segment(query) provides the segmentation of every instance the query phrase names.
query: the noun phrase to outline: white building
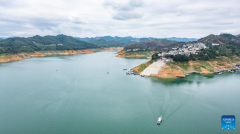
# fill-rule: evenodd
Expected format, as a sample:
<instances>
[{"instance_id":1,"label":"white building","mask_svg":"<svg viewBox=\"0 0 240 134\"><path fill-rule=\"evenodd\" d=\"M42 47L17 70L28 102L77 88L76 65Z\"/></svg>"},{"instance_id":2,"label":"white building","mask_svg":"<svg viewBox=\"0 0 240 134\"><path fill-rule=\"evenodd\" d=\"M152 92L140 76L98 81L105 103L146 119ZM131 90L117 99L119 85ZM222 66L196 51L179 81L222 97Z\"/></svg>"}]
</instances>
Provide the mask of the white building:
<instances>
[{"instance_id":1,"label":"white building","mask_svg":"<svg viewBox=\"0 0 240 134\"><path fill-rule=\"evenodd\" d=\"M220 44L214 43L211 44L214 46L218 46Z\"/></svg>"}]
</instances>

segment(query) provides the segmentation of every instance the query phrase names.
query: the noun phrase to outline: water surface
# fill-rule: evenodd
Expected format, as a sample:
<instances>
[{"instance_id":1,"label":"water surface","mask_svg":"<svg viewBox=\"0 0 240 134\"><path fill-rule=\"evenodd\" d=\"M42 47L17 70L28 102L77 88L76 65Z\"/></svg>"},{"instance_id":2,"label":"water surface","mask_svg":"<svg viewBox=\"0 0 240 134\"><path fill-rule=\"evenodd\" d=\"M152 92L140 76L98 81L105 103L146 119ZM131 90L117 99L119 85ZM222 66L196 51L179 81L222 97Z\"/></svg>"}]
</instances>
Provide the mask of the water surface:
<instances>
[{"instance_id":1,"label":"water surface","mask_svg":"<svg viewBox=\"0 0 240 134\"><path fill-rule=\"evenodd\" d=\"M183 134L190 133L209 134L216 133L220 134L229 133L240 133L238 116L240 118L240 89L239 85L240 79L240 74L208 75L209 76L191 75L183 79L163 79L148 77L130 76L126 75L124 69L129 69L147 61L147 59L128 59L115 57L115 52L100 52L92 54L82 54L71 56L53 56L28 59L21 61L0 64L0 134L67 134L94 134L98 133L109 134L117 133L130 134L137 133L141 134L172 133ZM236 130L221 130L221 115L236 115ZM157 118L162 115L164 120L160 126L156 125Z\"/></svg>"}]
</instances>

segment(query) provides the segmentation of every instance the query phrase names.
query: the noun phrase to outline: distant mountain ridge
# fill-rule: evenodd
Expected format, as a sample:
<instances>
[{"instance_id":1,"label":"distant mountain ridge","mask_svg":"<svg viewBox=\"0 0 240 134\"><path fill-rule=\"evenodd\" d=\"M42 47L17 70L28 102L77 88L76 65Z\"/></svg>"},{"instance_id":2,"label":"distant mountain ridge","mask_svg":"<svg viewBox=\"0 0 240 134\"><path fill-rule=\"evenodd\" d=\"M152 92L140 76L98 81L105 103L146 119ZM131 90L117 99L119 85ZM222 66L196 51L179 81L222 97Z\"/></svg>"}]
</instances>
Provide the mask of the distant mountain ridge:
<instances>
[{"instance_id":1,"label":"distant mountain ridge","mask_svg":"<svg viewBox=\"0 0 240 134\"><path fill-rule=\"evenodd\" d=\"M180 41L185 42L196 41L199 39L193 38L179 38L175 37L167 38L156 38L152 37L142 38L137 38L129 36L125 37L121 37L115 36L116 37L108 36L104 36L100 37L93 37L89 38L89 37L84 38L74 37L83 41L84 41L88 42L92 40L97 40L102 39L108 41L116 41L122 43L126 45L137 43L148 40L161 39L165 39L173 41Z\"/></svg>"},{"instance_id":2,"label":"distant mountain ridge","mask_svg":"<svg viewBox=\"0 0 240 134\"><path fill-rule=\"evenodd\" d=\"M174 47L176 47L189 43L193 43L200 42L205 44L208 46L213 44L226 45L237 45L239 48L240 44L240 35L235 36L235 35L230 34L226 33L223 33L219 35L214 35L212 34L200 39L196 41L186 42L173 41L164 39L153 39L147 40L142 42L129 45L125 46L124 49L124 50L131 49L131 50L136 49L143 49L151 51L160 51L164 49L170 49Z\"/></svg>"},{"instance_id":3,"label":"distant mountain ridge","mask_svg":"<svg viewBox=\"0 0 240 134\"><path fill-rule=\"evenodd\" d=\"M170 49L170 48L179 46L185 44L185 42L181 42L168 40L164 39L153 39L151 40L147 40L142 42L129 45L125 47L124 46L124 50L126 50L131 49L129 50L137 49L149 51L160 51Z\"/></svg>"},{"instance_id":4,"label":"distant mountain ridge","mask_svg":"<svg viewBox=\"0 0 240 134\"><path fill-rule=\"evenodd\" d=\"M5 37L0 37L0 41L6 39Z\"/></svg>"},{"instance_id":5,"label":"distant mountain ridge","mask_svg":"<svg viewBox=\"0 0 240 134\"><path fill-rule=\"evenodd\" d=\"M82 41L79 40L73 37L60 34L61 35L53 36L43 36L43 37L38 35L31 37L26 38L22 37L17 37L9 38L0 41L0 54L3 53L10 53L29 52L37 51L52 50L77 50L95 48L99 48L96 45Z\"/></svg>"},{"instance_id":6,"label":"distant mountain ridge","mask_svg":"<svg viewBox=\"0 0 240 134\"><path fill-rule=\"evenodd\" d=\"M96 40L91 40L87 42L95 45L99 47L122 47L126 46L126 44L118 42L113 40L109 41L102 39L100 39Z\"/></svg>"},{"instance_id":7,"label":"distant mountain ridge","mask_svg":"<svg viewBox=\"0 0 240 134\"><path fill-rule=\"evenodd\" d=\"M240 45L240 35L235 36L235 35L230 34L226 33L223 33L219 35L215 35L211 34L205 37L198 40L198 42L201 42L207 44L211 44L216 43L222 45L231 44Z\"/></svg>"}]
</instances>

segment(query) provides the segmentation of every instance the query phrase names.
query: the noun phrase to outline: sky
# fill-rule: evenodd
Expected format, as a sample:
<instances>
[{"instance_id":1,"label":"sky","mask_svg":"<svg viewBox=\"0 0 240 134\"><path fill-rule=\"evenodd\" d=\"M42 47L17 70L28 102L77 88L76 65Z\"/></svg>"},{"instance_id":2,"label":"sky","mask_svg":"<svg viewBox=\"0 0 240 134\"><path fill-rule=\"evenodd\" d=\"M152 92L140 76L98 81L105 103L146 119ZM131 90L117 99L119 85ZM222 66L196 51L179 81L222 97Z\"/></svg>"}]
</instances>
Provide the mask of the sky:
<instances>
[{"instance_id":1,"label":"sky","mask_svg":"<svg viewBox=\"0 0 240 134\"><path fill-rule=\"evenodd\" d=\"M76 37L114 36L118 36L123 37L127 36L140 37L158 37L156 38L173 37L200 38L211 34L230 33L235 35L240 34L240 0L0 0L0 37L7 37L14 36L27 37L37 35L54 35L63 34Z\"/></svg>"}]
</instances>

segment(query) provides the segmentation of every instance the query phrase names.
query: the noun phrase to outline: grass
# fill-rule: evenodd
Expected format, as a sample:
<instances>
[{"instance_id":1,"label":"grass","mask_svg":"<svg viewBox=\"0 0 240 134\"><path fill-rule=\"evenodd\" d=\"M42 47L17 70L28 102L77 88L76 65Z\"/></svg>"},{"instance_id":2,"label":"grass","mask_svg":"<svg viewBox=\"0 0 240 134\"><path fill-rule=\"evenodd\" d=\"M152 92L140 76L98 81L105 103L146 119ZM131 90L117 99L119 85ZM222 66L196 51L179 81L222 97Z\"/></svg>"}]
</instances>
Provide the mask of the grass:
<instances>
[{"instance_id":1,"label":"grass","mask_svg":"<svg viewBox=\"0 0 240 134\"><path fill-rule=\"evenodd\" d=\"M221 66L225 66L225 64L221 62L218 62L217 65Z\"/></svg>"},{"instance_id":2,"label":"grass","mask_svg":"<svg viewBox=\"0 0 240 134\"><path fill-rule=\"evenodd\" d=\"M175 64L177 65L184 70L187 71L189 67L189 63L187 62L176 62Z\"/></svg>"},{"instance_id":3,"label":"grass","mask_svg":"<svg viewBox=\"0 0 240 134\"><path fill-rule=\"evenodd\" d=\"M209 63L205 62L201 62L201 67L207 69L209 71L214 72L214 69Z\"/></svg>"},{"instance_id":4,"label":"grass","mask_svg":"<svg viewBox=\"0 0 240 134\"><path fill-rule=\"evenodd\" d=\"M139 71L137 72L141 72L145 69L154 62L152 61L148 61L148 62L141 64L137 70Z\"/></svg>"},{"instance_id":5,"label":"grass","mask_svg":"<svg viewBox=\"0 0 240 134\"><path fill-rule=\"evenodd\" d=\"M233 63L240 62L240 58L236 56L233 56L229 58Z\"/></svg>"},{"instance_id":6,"label":"grass","mask_svg":"<svg viewBox=\"0 0 240 134\"><path fill-rule=\"evenodd\" d=\"M202 71L200 67L201 66L194 66L193 65L194 71L201 72Z\"/></svg>"},{"instance_id":7,"label":"grass","mask_svg":"<svg viewBox=\"0 0 240 134\"><path fill-rule=\"evenodd\" d=\"M142 55L151 56L152 54L152 52L150 51L138 51L134 52L126 52L125 55Z\"/></svg>"},{"instance_id":8,"label":"grass","mask_svg":"<svg viewBox=\"0 0 240 134\"><path fill-rule=\"evenodd\" d=\"M3 59L7 56L5 54L1 54L0 57L0 59Z\"/></svg>"},{"instance_id":9,"label":"grass","mask_svg":"<svg viewBox=\"0 0 240 134\"><path fill-rule=\"evenodd\" d=\"M175 64L170 63L166 63L166 65L170 67L170 69L175 69L177 68L173 65Z\"/></svg>"}]
</instances>

